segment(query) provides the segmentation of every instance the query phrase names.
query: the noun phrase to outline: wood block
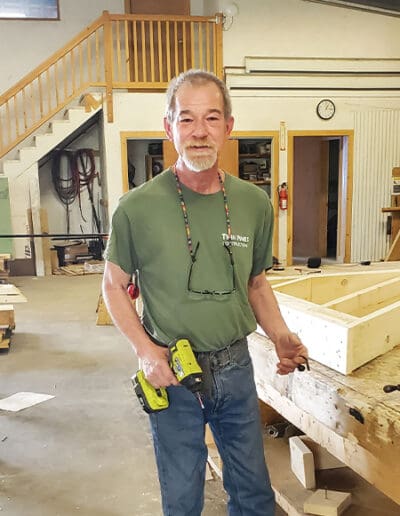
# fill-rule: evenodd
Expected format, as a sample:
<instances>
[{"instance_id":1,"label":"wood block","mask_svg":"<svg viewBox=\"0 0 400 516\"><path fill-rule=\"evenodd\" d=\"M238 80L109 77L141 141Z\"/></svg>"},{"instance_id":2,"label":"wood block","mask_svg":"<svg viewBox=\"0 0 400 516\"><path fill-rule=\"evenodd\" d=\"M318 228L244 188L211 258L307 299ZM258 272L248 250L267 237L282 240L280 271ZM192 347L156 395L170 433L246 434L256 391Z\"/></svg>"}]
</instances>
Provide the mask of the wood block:
<instances>
[{"instance_id":1,"label":"wood block","mask_svg":"<svg viewBox=\"0 0 400 516\"><path fill-rule=\"evenodd\" d=\"M304 502L304 512L310 514L324 516L339 516L351 503L351 494L349 493L326 490L318 490Z\"/></svg>"},{"instance_id":2,"label":"wood block","mask_svg":"<svg viewBox=\"0 0 400 516\"><path fill-rule=\"evenodd\" d=\"M314 459L311 451L297 435L293 437L289 438L291 466L291 469L298 479L306 489L314 489L316 485Z\"/></svg>"},{"instance_id":3,"label":"wood block","mask_svg":"<svg viewBox=\"0 0 400 516\"><path fill-rule=\"evenodd\" d=\"M97 311L97 316L96 325L113 325L113 323L110 315L109 314L104 302L102 295L100 294L99 298L96 313Z\"/></svg>"},{"instance_id":4,"label":"wood block","mask_svg":"<svg viewBox=\"0 0 400 516\"><path fill-rule=\"evenodd\" d=\"M0 326L5 326L9 327L12 329L16 328L15 327L15 318L13 306L8 304L6 305L0 305Z\"/></svg>"},{"instance_id":5,"label":"wood block","mask_svg":"<svg viewBox=\"0 0 400 516\"><path fill-rule=\"evenodd\" d=\"M222 462L211 431L208 424L207 424L205 428L205 443L208 449L208 463L211 468L216 474L218 476L222 479Z\"/></svg>"},{"instance_id":6,"label":"wood block","mask_svg":"<svg viewBox=\"0 0 400 516\"><path fill-rule=\"evenodd\" d=\"M209 444L208 447L208 457L207 461L211 468L215 473L218 477L222 479L222 461L220 457L219 453L216 447L216 445Z\"/></svg>"},{"instance_id":7,"label":"wood block","mask_svg":"<svg viewBox=\"0 0 400 516\"><path fill-rule=\"evenodd\" d=\"M6 329L0 329L0 350L9 349L10 344L10 340L11 330L8 328L4 328Z\"/></svg>"},{"instance_id":8,"label":"wood block","mask_svg":"<svg viewBox=\"0 0 400 516\"><path fill-rule=\"evenodd\" d=\"M208 424L207 424L205 428L205 443L208 447L209 444L214 445L215 445L214 439L210 428Z\"/></svg>"},{"instance_id":9,"label":"wood block","mask_svg":"<svg viewBox=\"0 0 400 516\"><path fill-rule=\"evenodd\" d=\"M346 465L313 440L306 435L298 436L310 450L313 454L315 469L317 470L330 469L341 468L346 467Z\"/></svg>"}]
</instances>

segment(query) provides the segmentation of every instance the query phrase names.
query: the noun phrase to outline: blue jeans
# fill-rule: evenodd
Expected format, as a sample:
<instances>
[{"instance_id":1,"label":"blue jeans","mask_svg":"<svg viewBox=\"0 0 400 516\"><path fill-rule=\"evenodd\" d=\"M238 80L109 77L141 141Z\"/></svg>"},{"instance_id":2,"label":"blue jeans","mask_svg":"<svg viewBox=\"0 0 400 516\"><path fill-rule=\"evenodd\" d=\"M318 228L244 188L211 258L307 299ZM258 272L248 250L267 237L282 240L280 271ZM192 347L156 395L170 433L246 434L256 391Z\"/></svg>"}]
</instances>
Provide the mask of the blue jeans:
<instances>
[{"instance_id":1,"label":"blue jeans","mask_svg":"<svg viewBox=\"0 0 400 516\"><path fill-rule=\"evenodd\" d=\"M170 405L167 410L150 415L153 438L161 490L164 516L200 516L204 502L204 490L207 449L204 439L206 422L210 426L223 463L223 483L228 496L228 516L273 516L275 512L275 502L265 461L257 395L253 375L253 369L245 338L224 349L217 352L197 353L198 361L203 370L204 382L202 393L203 409L195 396L183 386L168 387Z\"/></svg>"}]
</instances>

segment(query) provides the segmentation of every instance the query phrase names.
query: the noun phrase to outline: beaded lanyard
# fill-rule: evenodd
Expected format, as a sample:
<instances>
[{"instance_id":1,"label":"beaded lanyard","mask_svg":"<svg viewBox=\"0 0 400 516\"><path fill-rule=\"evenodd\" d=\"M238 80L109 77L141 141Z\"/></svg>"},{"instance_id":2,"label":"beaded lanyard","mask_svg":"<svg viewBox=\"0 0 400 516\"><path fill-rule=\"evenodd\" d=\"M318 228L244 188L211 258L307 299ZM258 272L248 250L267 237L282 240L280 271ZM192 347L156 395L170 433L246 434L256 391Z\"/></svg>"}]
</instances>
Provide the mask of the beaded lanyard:
<instances>
[{"instance_id":1,"label":"beaded lanyard","mask_svg":"<svg viewBox=\"0 0 400 516\"><path fill-rule=\"evenodd\" d=\"M193 263L196 258L196 253L193 249L193 245L186 205L183 195L183 193L181 185L175 165L172 169L175 177L177 190L184 219L188 248ZM217 171L219 181L222 194L223 194L224 207L226 219L226 224L228 239L228 243L223 245L229 246L231 245L232 235L232 230L231 226L230 215L227 198L226 191L219 171Z\"/></svg>"}]
</instances>

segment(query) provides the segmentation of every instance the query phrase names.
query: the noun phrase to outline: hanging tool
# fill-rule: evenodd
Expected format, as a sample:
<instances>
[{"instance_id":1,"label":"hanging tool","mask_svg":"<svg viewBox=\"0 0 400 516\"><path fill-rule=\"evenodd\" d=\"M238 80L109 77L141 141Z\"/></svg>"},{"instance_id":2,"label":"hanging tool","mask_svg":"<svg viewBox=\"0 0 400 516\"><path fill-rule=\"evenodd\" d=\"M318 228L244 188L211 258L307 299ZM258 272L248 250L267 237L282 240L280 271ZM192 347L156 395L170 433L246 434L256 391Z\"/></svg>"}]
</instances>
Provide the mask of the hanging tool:
<instances>
[{"instance_id":1,"label":"hanging tool","mask_svg":"<svg viewBox=\"0 0 400 516\"><path fill-rule=\"evenodd\" d=\"M204 408L201 398L200 392L202 385L202 371L198 363L191 347L190 342L186 339L178 339L169 346L170 359L169 360L170 366L179 382L194 394L197 398L202 408ZM169 405L167 392L165 388L156 389L145 379L143 371L139 370L132 378L135 392L145 412L149 413L156 412L167 409Z\"/></svg>"},{"instance_id":2,"label":"hanging tool","mask_svg":"<svg viewBox=\"0 0 400 516\"><path fill-rule=\"evenodd\" d=\"M305 360L305 365L301 364L298 365L297 368L300 372L305 371L306 368L309 372L310 370L310 368L308 358L302 355L299 356Z\"/></svg>"}]
</instances>

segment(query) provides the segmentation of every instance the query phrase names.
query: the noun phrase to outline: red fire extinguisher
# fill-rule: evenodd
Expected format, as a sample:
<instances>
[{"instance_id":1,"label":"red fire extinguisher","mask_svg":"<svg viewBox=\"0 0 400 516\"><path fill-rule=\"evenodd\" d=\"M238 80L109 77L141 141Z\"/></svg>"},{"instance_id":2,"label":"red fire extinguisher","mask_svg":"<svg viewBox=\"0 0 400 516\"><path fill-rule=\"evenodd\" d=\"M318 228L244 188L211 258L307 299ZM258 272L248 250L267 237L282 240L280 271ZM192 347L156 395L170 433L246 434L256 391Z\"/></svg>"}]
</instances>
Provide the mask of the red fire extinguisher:
<instances>
[{"instance_id":1,"label":"red fire extinguisher","mask_svg":"<svg viewBox=\"0 0 400 516\"><path fill-rule=\"evenodd\" d=\"M287 184L288 183L284 182L282 184L278 186L279 207L282 210L287 210L288 204L288 195Z\"/></svg>"}]
</instances>

